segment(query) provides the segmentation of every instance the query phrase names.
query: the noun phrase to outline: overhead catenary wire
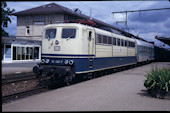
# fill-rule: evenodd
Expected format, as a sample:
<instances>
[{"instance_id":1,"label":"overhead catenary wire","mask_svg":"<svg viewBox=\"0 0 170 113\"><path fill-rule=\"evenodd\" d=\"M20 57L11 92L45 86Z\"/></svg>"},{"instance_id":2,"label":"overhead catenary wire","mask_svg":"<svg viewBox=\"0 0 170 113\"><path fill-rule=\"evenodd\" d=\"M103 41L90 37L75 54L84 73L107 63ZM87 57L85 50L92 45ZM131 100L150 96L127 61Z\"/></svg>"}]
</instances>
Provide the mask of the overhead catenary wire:
<instances>
[{"instance_id":1,"label":"overhead catenary wire","mask_svg":"<svg viewBox=\"0 0 170 113\"><path fill-rule=\"evenodd\" d=\"M165 10L170 9L170 8L161 8L157 9L150 9L138 10L125 11L113 12L112 11L113 15L115 13L123 13L132 12L136 12L147 11L160 10Z\"/></svg>"},{"instance_id":2,"label":"overhead catenary wire","mask_svg":"<svg viewBox=\"0 0 170 113\"><path fill-rule=\"evenodd\" d=\"M112 16L105 14L105 13L98 10L84 3L79 1L81 3L91 8L92 9L96 10L97 12L101 13L106 16L108 16L112 18Z\"/></svg>"},{"instance_id":3,"label":"overhead catenary wire","mask_svg":"<svg viewBox=\"0 0 170 113\"><path fill-rule=\"evenodd\" d=\"M103 14L103 15L108 17L108 16L112 19L114 18L110 15L107 15L107 14L96 9L84 3L79 1L81 3L91 8L92 9L93 9L98 12L102 14ZM121 25L117 25L122 29L123 27ZM115 17L116 21L119 21L116 19Z\"/></svg>"},{"instance_id":4,"label":"overhead catenary wire","mask_svg":"<svg viewBox=\"0 0 170 113\"><path fill-rule=\"evenodd\" d=\"M126 24L125 22L127 28L127 13L132 12L137 12L141 13L143 11L150 11L161 10L165 10L170 9L170 8L159 8L157 9L148 9L138 10L134 10L124 11L112 12L113 16L115 13L125 13L126 15L126 22L125 20ZM140 14L139 13L139 15L140 15Z\"/></svg>"}]
</instances>

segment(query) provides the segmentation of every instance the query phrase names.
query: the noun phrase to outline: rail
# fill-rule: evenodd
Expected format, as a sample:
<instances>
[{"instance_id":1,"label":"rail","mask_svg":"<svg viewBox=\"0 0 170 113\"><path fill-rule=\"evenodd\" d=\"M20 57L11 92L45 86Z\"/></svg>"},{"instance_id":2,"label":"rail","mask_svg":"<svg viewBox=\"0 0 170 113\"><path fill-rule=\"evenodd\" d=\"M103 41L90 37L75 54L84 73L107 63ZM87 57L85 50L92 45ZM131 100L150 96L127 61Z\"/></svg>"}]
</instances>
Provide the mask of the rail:
<instances>
[{"instance_id":1,"label":"rail","mask_svg":"<svg viewBox=\"0 0 170 113\"><path fill-rule=\"evenodd\" d=\"M32 75L19 76L15 77L17 76L12 77L4 78L1 79L3 85L4 84L16 82L23 81L27 80L36 79L35 75L32 74Z\"/></svg>"},{"instance_id":2,"label":"rail","mask_svg":"<svg viewBox=\"0 0 170 113\"><path fill-rule=\"evenodd\" d=\"M2 96L2 103L8 102L8 101L19 98L19 97L28 96L36 93L37 91L39 93L43 91L47 91L47 86L40 86L42 87L38 87L31 89L19 92L14 93L7 95Z\"/></svg>"}]
</instances>

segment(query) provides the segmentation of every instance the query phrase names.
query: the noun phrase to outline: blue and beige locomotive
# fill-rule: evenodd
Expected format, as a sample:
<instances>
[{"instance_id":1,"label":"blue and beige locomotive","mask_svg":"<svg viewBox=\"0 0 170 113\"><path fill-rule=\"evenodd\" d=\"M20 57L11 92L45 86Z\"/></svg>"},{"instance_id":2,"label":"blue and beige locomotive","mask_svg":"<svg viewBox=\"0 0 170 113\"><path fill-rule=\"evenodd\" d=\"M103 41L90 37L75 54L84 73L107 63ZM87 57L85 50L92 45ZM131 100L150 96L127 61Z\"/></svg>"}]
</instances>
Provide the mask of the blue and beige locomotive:
<instances>
[{"instance_id":1,"label":"blue and beige locomotive","mask_svg":"<svg viewBox=\"0 0 170 113\"><path fill-rule=\"evenodd\" d=\"M141 58L141 54L137 50L137 44L141 41L121 35L94 27L86 25L75 23L62 23L60 24L52 24L45 26L43 34L42 45L41 63L33 68L33 70L37 77L44 77L48 76L55 80L61 80L68 85L69 85L76 76L83 75L93 75L100 72L118 67L131 65L135 65Z\"/></svg>"}]
</instances>

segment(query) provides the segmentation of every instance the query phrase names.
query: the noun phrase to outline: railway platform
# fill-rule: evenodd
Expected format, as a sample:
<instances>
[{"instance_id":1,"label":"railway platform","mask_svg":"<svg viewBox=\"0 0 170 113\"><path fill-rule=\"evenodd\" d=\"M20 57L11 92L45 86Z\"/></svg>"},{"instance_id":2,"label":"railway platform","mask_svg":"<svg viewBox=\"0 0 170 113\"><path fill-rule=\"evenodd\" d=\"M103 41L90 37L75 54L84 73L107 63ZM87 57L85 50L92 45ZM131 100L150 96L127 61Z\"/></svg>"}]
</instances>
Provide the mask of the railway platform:
<instances>
[{"instance_id":1,"label":"railway platform","mask_svg":"<svg viewBox=\"0 0 170 113\"><path fill-rule=\"evenodd\" d=\"M23 62L9 63L2 63L1 72L2 72L1 76L2 74L1 78L11 77L12 76L23 75L29 73L33 73L33 71L32 70L35 65L38 65L36 64L40 61L26 61L28 62Z\"/></svg>"},{"instance_id":2,"label":"railway platform","mask_svg":"<svg viewBox=\"0 0 170 113\"><path fill-rule=\"evenodd\" d=\"M2 106L2 111L4 112L11 111L9 112L34 111L170 111L170 101L167 99L160 99L152 97L148 94L146 89L143 84L145 79L145 75L152 69L152 67L156 66L160 68L165 67L170 68L170 62L154 62L149 64L143 65L133 68L118 72L107 75L86 81L81 82L70 86L58 88L45 92L19 99L15 101L12 101L8 103L4 103Z\"/></svg>"}]
</instances>

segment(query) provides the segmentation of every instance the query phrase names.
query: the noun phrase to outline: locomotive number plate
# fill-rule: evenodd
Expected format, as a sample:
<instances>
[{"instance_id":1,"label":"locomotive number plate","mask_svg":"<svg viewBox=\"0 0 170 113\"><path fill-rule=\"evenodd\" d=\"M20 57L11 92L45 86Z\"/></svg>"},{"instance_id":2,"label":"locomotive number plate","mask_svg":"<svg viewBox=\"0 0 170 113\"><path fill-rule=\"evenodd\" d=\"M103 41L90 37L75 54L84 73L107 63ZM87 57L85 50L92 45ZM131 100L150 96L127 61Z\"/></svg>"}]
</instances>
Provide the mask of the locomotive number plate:
<instances>
[{"instance_id":1,"label":"locomotive number plate","mask_svg":"<svg viewBox=\"0 0 170 113\"><path fill-rule=\"evenodd\" d=\"M54 51L60 51L60 46L54 46Z\"/></svg>"}]
</instances>

